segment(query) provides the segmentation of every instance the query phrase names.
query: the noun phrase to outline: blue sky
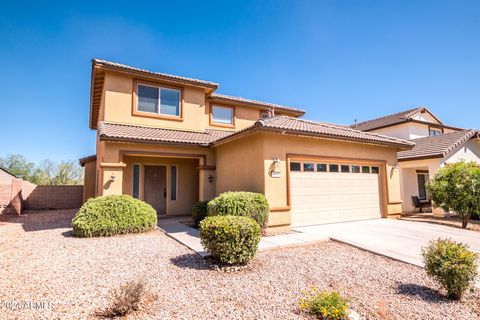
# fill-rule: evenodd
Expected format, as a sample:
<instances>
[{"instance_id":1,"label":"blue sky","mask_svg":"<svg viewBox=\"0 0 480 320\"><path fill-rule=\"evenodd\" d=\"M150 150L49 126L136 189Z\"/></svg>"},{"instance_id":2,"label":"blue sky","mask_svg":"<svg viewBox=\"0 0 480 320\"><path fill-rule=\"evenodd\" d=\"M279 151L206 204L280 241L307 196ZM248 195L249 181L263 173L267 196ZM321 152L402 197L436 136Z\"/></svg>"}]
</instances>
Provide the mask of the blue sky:
<instances>
[{"instance_id":1,"label":"blue sky","mask_svg":"<svg viewBox=\"0 0 480 320\"><path fill-rule=\"evenodd\" d=\"M447 124L469 128L480 128L480 1L248 1L238 1L131 1L27 2L13 1L3 4L0 14L1 122L0 156L10 153L20 153L35 162L45 158L56 160L74 159L95 153L95 132L88 128L90 65L91 58L96 57L157 71L214 81L222 84L218 92L300 107L309 110L305 118L336 123L347 124L421 105L427 106Z\"/></svg>"}]
</instances>

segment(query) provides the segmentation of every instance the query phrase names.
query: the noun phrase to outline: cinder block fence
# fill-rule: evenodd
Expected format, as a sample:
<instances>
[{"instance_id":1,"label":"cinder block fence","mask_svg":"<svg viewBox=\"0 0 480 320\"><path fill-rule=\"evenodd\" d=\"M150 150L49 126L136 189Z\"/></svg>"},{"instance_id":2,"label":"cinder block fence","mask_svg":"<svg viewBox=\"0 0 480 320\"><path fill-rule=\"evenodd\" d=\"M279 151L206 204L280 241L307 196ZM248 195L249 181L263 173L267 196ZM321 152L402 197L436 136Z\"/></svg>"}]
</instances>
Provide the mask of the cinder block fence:
<instances>
[{"instance_id":1,"label":"cinder block fence","mask_svg":"<svg viewBox=\"0 0 480 320\"><path fill-rule=\"evenodd\" d=\"M79 185L72 186L68 185L56 186L39 186L23 180L14 178L15 179L6 179L0 180L0 213L10 213L19 214L25 210L58 209L69 209L78 208L82 205L83 199L83 186Z\"/></svg>"}]
</instances>

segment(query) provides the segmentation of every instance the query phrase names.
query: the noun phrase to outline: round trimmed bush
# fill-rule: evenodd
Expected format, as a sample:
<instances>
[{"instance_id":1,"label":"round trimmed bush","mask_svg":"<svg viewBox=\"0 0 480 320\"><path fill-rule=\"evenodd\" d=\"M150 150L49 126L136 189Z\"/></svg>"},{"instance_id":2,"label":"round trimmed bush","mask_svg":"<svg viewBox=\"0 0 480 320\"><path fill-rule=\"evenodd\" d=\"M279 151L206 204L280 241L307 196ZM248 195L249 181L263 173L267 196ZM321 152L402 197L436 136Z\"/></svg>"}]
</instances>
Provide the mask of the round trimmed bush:
<instances>
[{"instance_id":1,"label":"round trimmed bush","mask_svg":"<svg viewBox=\"0 0 480 320\"><path fill-rule=\"evenodd\" d=\"M431 242L426 248L422 248L422 253L427 273L431 277L446 289L449 297L455 299L460 299L463 294L467 289L472 288L478 275L477 265L478 255L468 249L468 245L447 239L439 239Z\"/></svg>"},{"instance_id":2,"label":"round trimmed bush","mask_svg":"<svg viewBox=\"0 0 480 320\"><path fill-rule=\"evenodd\" d=\"M265 196L261 193L245 192L225 192L208 202L208 216L223 215L245 216L253 219L263 228L265 225L269 211L269 205Z\"/></svg>"},{"instance_id":3,"label":"round trimmed bush","mask_svg":"<svg viewBox=\"0 0 480 320\"><path fill-rule=\"evenodd\" d=\"M200 224L200 236L202 244L212 256L220 262L226 264L245 264L255 256L258 246L260 240L261 230L260 226L251 218L238 216L213 216L205 218Z\"/></svg>"},{"instance_id":4,"label":"round trimmed bush","mask_svg":"<svg viewBox=\"0 0 480 320\"><path fill-rule=\"evenodd\" d=\"M208 201L199 201L194 204L192 208L192 216L194 223L195 227L198 227L200 222L207 216L208 206Z\"/></svg>"},{"instance_id":5,"label":"round trimmed bush","mask_svg":"<svg viewBox=\"0 0 480 320\"><path fill-rule=\"evenodd\" d=\"M117 234L146 232L154 229L157 223L157 216L156 211L151 205L127 195L109 195L90 199L84 204L76 214L72 221L73 232L75 236L84 237L109 236Z\"/></svg>"}]
</instances>

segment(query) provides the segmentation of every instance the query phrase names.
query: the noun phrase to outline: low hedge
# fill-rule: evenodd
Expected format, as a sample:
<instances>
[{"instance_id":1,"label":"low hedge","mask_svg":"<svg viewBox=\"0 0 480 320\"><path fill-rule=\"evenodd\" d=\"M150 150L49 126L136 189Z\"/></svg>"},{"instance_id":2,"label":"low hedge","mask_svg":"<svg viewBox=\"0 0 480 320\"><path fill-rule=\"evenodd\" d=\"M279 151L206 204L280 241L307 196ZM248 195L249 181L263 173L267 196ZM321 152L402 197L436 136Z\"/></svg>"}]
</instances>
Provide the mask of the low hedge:
<instances>
[{"instance_id":1,"label":"low hedge","mask_svg":"<svg viewBox=\"0 0 480 320\"><path fill-rule=\"evenodd\" d=\"M460 299L465 292L473 287L478 277L477 263L478 261L478 254L469 250L468 245L454 241L450 239L439 239L437 240L432 240L427 247L422 248L422 255L424 259L425 267L427 274L443 287L445 288L449 297L455 299Z\"/></svg>"},{"instance_id":2,"label":"low hedge","mask_svg":"<svg viewBox=\"0 0 480 320\"><path fill-rule=\"evenodd\" d=\"M212 256L221 263L228 264L245 264L254 257L257 251L261 233L261 227L252 219L247 217L233 216L213 216L206 218L200 222L200 233L201 243Z\"/></svg>"},{"instance_id":3,"label":"low hedge","mask_svg":"<svg viewBox=\"0 0 480 320\"><path fill-rule=\"evenodd\" d=\"M192 217L195 227L198 227L200 222L207 216L208 206L208 201L199 201L194 204L192 210Z\"/></svg>"},{"instance_id":4,"label":"low hedge","mask_svg":"<svg viewBox=\"0 0 480 320\"><path fill-rule=\"evenodd\" d=\"M109 195L90 199L82 206L75 216L72 221L73 232L75 236L84 237L109 236L117 234L146 232L155 228L157 224L157 217L156 210L148 204L144 202L126 195Z\"/></svg>"},{"instance_id":5,"label":"low hedge","mask_svg":"<svg viewBox=\"0 0 480 320\"><path fill-rule=\"evenodd\" d=\"M245 216L253 219L263 228L265 225L269 211L269 205L265 196L261 193L245 192L226 192L211 200L208 204L208 216L223 215Z\"/></svg>"}]
</instances>

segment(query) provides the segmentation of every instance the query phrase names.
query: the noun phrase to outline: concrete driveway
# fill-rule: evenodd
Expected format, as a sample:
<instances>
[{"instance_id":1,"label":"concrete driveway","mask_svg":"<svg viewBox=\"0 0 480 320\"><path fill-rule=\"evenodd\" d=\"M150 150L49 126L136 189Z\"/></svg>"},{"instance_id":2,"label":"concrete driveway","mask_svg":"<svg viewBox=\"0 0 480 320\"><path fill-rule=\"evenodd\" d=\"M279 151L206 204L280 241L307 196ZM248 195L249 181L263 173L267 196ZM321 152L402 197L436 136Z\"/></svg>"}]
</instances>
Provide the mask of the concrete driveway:
<instances>
[{"instance_id":1,"label":"concrete driveway","mask_svg":"<svg viewBox=\"0 0 480 320\"><path fill-rule=\"evenodd\" d=\"M430 240L440 238L451 238L456 241L467 243L473 251L480 253L480 233L478 232L427 223L387 219L373 219L360 221L293 228L296 231L324 236L342 242L379 254L384 255L402 261L423 267L421 252L421 247L427 245Z\"/></svg>"}]
</instances>

